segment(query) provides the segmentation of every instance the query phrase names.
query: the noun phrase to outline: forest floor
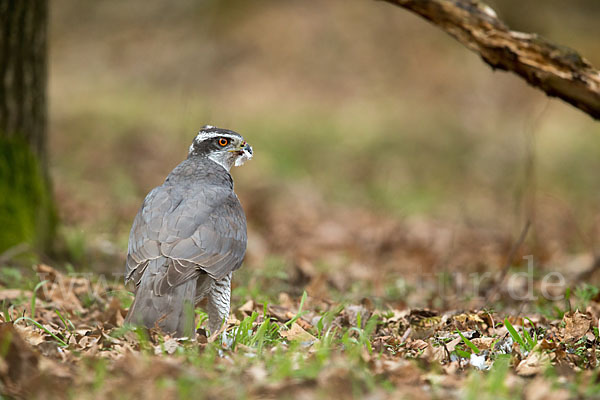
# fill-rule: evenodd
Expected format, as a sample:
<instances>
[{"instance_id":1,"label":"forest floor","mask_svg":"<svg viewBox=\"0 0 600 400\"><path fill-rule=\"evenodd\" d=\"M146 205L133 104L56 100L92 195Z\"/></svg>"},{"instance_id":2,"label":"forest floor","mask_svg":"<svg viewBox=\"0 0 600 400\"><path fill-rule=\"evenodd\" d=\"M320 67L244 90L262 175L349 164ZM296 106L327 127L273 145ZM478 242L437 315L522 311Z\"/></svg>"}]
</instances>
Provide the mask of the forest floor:
<instances>
[{"instance_id":1,"label":"forest floor","mask_svg":"<svg viewBox=\"0 0 600 400\"><path fill-rule=\"evenodd\" d=\"M0 271L0 397L11 398L332 398L489 398L562 399L600 396L598 361L600 298L598 287L573 278L582 275L592 256L560 256L545 249L500 233L463 228L450 231L441 225L417 220L392 220L356 210L343 210L315 216L324 208L317 205L282 215L272 206L268 226L251 228L247 263L234 276L231 316L220 335L209 335L204 329L207 315L196 309L196 338L176 339L152 330L123 326L123 321L132 299L119 274L83 272L36 263L32 270L4 265ZM521 267L505 261L507 257L518 260L527 253L545 261ZM247 208L257 216L259 200ZM551 269L560 259L563 269Z\"/></svg>"},{"instance_id":2,"label":"forest floor","mask_svg":"<svg viewBox=\"0 0 600 400\"><path fill-rule=\"evenodd\" d=\"M198 331L194 340L172 338L152 329L148 331L122 326L130 296L122 286L91 281L84 277L63 274L46 265L38 265L37 272L43 279L33 289L7 288L0 290L3 310L0 320L0 391L7 398L329 398L495 398L555 399L582 398L600 395L597 354L599 302L596 290L581 291L570 302L585 302L590 305L584 310L553 310L563 317L549 318L539 313L515 314L483 309L441 311L413 308L376 308L366 299L360 303L341 303L305 296L297 298L281 293L277 302L270 304L251 301L236 305L222 335L208 337L202 326L207 316L198 310ZM4 269L2 279L19 276ZM28 288L35 282L20 282Z\"/></svg>"}]
</instances>

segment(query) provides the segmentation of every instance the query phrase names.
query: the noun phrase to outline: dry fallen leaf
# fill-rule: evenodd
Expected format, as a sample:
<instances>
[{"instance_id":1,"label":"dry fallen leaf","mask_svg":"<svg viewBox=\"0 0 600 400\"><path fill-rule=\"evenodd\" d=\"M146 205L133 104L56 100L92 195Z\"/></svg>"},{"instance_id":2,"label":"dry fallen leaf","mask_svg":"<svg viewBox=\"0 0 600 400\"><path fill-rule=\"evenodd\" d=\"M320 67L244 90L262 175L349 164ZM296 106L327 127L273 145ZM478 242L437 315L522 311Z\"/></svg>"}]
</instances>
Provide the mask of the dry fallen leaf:
<instances>
[{"instance_id":1,"label":"dry fallen leaf","mask_svg":"<svg viewBox=\"0 0 600 400\"><path fill-rule=\"evenodd\" d=\"M290 319L286 316L289 314L295 315L294 314L290 312L288 308L285 308L281 306L269 304L267 308L269 315L274 317L277 319L281 322L285 322L289 320Z\"/></svg>"},{"instance_id":2,"label":"dry fallen leaf","mask_svg":"<svg viewBox=\"0 0 600 400\"><path fill-rule=\"evenodd\" d=\"M36 327L29 325L13 325L13 327L26 342L35 347L47 340L41 330Z\"/></svg>"},{"instance_id":3,"label":"dry fallen leaf","mask_svg":"<svg viewBox=\"0 0 600 400\"><path fill-rule=\"evenodd\" d=\"M77 295L88 290L89 286L89 281L83 278L72 278L64 276L63 274L51 267L43 264L39 264L36 269L41 281L48 280L38 291L37 295L43 300L54 303L55 307L71 311L83 312L83 307Z\"/></svg>"},{"instance_id":4,"label":"dry fallen leaf","mask_svg":"<svg viewBox=\"0 0 600 400\"><path fill-rule=\"evenodd\" d=\"M577 310L577 311L570 313L564 315L563 320L565 324L564 333L564 341L570 342L578 340L587 333L590 328L591 323L592 319L589 315L582 313Z\"/></svg>"},{"instance_id":5,"label":"dry fallen leaf","mask_svg":"<svg viewBox=\"0 0 600 400\"><path fill-rule=\"evenodd\" d=\"M520 376L533 376L543 372L548 365L550 361L550 357L545 353L540 351L536 348L529 353L528 357L523 360L517 365L516 369L516 373Z\"/></svg>"},{"instance_id":6,"label":"dry fallen leaf","mask_svg":"<svg viewBox=\"0 0 600 400\"><path fill-rule=\"evenodd\" d=\"M117 297L113 297L108 307L100 319L106 324L113 325L111 327L122 326L124 321L124 315L125 313L121 306L121 302Z\"/></svg>"},{"instance_id":7,"label":"dry fallen leaf","mask_svg":"<svg viewBox=\"0 0 600 400\"><path fill-rule=\"evenodd\" d=\"M496 343L497 343L497 339L492 337L483 337L479 338L475 338L471 339L471 341L478 349L482 350L486 350L492 348L490 347Z\"/></svg>"},{"instance_id":8,"label":"dry fallen leaf","mask_svg":"<svg viewBox=\"0 0 600 400\"><path fill-rule=\"evenodd\" d=\"M155 355L159 355L164 353L169 354L173 354L180 345L180 344L175 338L171 338L169 337L163 342L165 343L160 343L154 346L154 353Z\"/></svg>"},{"instance_id":9,"label":"dry fallen leaf","mask_svg":"<svg viewBox=\"0 0 600 400\"><path fill-rule=\"evenodd\" d=\"M310 345L314 344L317 340L313 335L303 329L299 324L295 322L287 331L283 329L279 331L280 335L284 338L290 341L296 341L302 343L306 345Z\"/></svg>"},{"instance_id":10,"label":"dry fallen leaf","mask_svg":"<svg viewBox=\"0 0 600 400\"><path fill-rule=\"evenodd\" d=\"M254 302L253 300L248 300L248 301L238 308L238 311L244 312L250 314L253 312L255 307Z\"/></svg>"}]
</instances>

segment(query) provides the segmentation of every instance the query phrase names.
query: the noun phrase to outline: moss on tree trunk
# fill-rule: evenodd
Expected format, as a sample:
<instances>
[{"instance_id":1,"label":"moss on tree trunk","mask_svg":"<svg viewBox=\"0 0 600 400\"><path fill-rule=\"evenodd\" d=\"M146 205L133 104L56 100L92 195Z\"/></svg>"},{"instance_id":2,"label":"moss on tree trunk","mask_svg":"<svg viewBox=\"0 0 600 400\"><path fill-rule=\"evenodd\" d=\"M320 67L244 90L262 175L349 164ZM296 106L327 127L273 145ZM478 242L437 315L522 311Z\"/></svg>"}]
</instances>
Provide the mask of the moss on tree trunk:
<instances>
[{"instance_id":1,"label":"moss on tree trunk","mask_svg":"<svg viewBox=\"0 0 600 400\"><path fill-rule=\"evenodd\" d=\"M33 153L25 141L17 138L13 139L0 138L0 211L0 252L25 242L37 250L45 250L49 248L56 229L57 219L52 199L51 189L37 157Z\"/></svg>"}]
</instances>

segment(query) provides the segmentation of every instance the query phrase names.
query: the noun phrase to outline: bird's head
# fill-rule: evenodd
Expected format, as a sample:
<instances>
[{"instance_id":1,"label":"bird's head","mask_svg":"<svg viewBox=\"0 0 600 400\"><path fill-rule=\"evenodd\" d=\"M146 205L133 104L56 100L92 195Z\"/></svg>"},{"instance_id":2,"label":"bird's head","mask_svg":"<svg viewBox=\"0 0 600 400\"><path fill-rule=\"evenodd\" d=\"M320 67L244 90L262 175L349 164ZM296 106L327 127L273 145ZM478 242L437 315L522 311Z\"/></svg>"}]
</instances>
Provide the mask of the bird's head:
<instances>
[{"instance_id":1,"label":"bird's head","mask_svg":"<svg viewBox=\"0 0 600 400\"><path fill-rule=\"evenodd\" d=\"M206 125L198 133L189 149L189 153L188 157L206 157L222 166L228 171L234 166L239 166L253 157L253 151L251 146L246 142L242 136L233 131Z\"/></svg>"}]
</instances>

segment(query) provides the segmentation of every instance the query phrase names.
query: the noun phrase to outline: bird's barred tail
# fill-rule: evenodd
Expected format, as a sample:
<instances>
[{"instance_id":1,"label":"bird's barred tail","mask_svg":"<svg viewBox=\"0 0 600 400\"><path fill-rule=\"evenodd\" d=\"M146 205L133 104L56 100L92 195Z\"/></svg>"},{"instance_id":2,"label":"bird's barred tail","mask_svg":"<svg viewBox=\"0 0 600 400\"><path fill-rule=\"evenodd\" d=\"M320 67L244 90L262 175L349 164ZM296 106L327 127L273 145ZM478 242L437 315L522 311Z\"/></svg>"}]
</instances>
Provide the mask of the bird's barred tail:
<instances>
[{"instance_id":1,"label":"bird's barred tail","mask_svg":"<svg viewBox=\"0 0 600 400\"><path fill-rule=\"evenodd\" d=\"M177 286L170 289L168 293L158 296L154 294L154 285L156 280L162 277L166 269L166 258L161 257L150 261L135 294L135 299L128 312L125 323L145 326L149 328L158 327L164 332L179 337L186 336L192 338L195 330L194 321L194 299L196 290L197 280L191 279Z\"/></svg>"}]
</instances>

